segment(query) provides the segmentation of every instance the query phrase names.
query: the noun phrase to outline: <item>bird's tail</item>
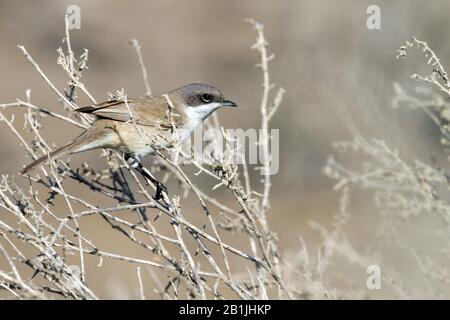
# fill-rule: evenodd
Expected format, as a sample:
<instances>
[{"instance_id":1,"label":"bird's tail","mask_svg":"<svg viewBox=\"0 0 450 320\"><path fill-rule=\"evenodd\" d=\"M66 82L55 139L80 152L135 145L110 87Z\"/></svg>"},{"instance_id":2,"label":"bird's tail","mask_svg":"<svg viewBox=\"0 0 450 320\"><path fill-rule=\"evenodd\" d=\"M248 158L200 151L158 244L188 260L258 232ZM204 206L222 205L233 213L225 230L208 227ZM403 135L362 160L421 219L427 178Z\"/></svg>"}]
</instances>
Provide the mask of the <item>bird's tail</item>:
<instances>
[{"instance_id":1,"label":"bird's tail","mask_svg":"<svg viewBox=\"0 0 450 320\"><path fill-rule=\"evenodd\" d=\"M92 128L86 131L67 144L34 161L23 168L20 172L20 174L25 174L44 162L49 159L55 160L63 156L84 151L100 148L107 148L115 146L120 141L115 131L108 127L103 128Z\"/></svg>"},{"instance_id":2,"label":"bird's tail","mask_svg":"<svg viewBox=\"0 0 450 320\"><path fill-rule=\"evenodd\" d=\"M20 174L25 174L32 170L47 160L51 159L55 160L65 155L69 154L78 146L80 141L79 139L75 139L67 144L41 157L24 167L20 172Z\"/></svg>"}]
</instances>

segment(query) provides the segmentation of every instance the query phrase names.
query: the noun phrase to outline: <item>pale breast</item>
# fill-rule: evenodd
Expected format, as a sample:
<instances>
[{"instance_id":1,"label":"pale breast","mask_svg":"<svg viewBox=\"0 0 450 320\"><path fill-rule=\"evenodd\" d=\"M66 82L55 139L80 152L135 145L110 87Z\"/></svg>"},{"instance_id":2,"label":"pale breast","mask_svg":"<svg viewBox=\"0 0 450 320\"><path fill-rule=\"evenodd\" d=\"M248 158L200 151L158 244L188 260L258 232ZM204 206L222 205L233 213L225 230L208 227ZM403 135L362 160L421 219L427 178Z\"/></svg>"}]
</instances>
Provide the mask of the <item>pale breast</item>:
<instances>
[{"instance_id":1,"label":"pale breast","mask_svg":"<svg viewBox=\"0 0 450 320\"><path fill-rule=\"evenodd\" d=\"M137 125L136 126L131 123L123 122L116 123L116 129L119 136L120 142L117 149L122 152L128 153L132 153L140 157L155 153L152 147L156 138L160 135L159 131L152 127Z\"/></svg>"}]
</instances>

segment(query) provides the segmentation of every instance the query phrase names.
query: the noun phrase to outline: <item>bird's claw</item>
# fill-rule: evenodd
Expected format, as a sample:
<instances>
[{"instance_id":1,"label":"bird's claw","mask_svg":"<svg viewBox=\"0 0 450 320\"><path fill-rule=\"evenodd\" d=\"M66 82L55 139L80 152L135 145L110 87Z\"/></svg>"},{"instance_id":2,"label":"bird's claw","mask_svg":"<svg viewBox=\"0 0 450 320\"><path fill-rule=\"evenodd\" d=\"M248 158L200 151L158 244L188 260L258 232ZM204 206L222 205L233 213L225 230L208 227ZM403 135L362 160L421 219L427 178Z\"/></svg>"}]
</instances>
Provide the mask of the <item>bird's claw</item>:
<instances>
[{"instance_id":1,"label":"bird's claw","mask_svg":"<svg viewBox=\"0 0 450 320\"><path fill-rule=\"evenodd\" d=\"M163 183L157 182L156 185L157 189L156 190L155 199L158 200L159 200L164 198L164 194L167 195L168 195L168 191L167 187L162 184Z\"/></svg>"}]
</instances>

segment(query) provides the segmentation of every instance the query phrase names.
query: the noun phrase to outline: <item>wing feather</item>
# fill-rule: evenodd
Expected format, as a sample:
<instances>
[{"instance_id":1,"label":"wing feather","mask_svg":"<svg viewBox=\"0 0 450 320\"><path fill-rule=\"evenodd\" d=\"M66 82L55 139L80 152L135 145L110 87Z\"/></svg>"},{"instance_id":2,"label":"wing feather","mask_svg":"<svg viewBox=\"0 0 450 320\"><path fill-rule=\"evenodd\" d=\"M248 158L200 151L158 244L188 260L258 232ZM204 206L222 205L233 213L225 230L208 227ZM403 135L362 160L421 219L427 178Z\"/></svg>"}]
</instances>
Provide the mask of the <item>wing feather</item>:
<instances>
[{"instance_id":1,"label":"wing feather","mask_svg":"<svg viewBox=\"0 0 450 320\"><path fill-rule=\"evenodd\" d=\"M166 100L161 97L141 97L143 98L127 99L128 109L124 101L118 100L113 100L76 109L75 111L85 113L93 114L99 118L108 119L124 122L131 121L130 112L136 124L147 126L158 126L164 129L171 129L171 123L169 113L169 107ZM172 110L171 115L175 125L178 126L182 125L180 114Z\"/></svg>"}]
</instances>

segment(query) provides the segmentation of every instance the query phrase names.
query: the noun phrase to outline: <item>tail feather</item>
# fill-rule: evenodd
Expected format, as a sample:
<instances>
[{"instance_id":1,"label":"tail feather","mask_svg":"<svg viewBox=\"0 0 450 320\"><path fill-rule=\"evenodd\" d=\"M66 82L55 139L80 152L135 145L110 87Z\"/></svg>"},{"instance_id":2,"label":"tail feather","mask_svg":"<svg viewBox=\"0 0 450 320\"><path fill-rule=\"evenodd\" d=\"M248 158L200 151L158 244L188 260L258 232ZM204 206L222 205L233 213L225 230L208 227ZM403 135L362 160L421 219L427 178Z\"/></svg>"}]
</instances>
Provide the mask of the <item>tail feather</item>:
<instances>
[{"instance_id":1,"label":"tail feather","mask_svg":"<svg viewBox=\"0 0 450 320\"><path fill-rule=\"evenodd\" d=\"M53 151L48 154L41 157L24 167L20 172L20 174L25 174L27 173L36 167L50 158L51 159L55 160L63 156L71 153L73 149L73 147L77 145L79 141L77 139Z\"/></svg>"},{"instance_id":2,"label":"tail feather","mask_svg":"<svg viewBox=\"0 0 450 320\"><path fill-rule=\"evenodd\" d=\"M99 148L109 148L117 145L120 141L115 131L108 127L102 128L93 128L84 132L67 144L34 161L23 168L20 172L20 174L25 174L44 162L50 158L54 160L66 155Z\"/></svg>"}]
</instances>

